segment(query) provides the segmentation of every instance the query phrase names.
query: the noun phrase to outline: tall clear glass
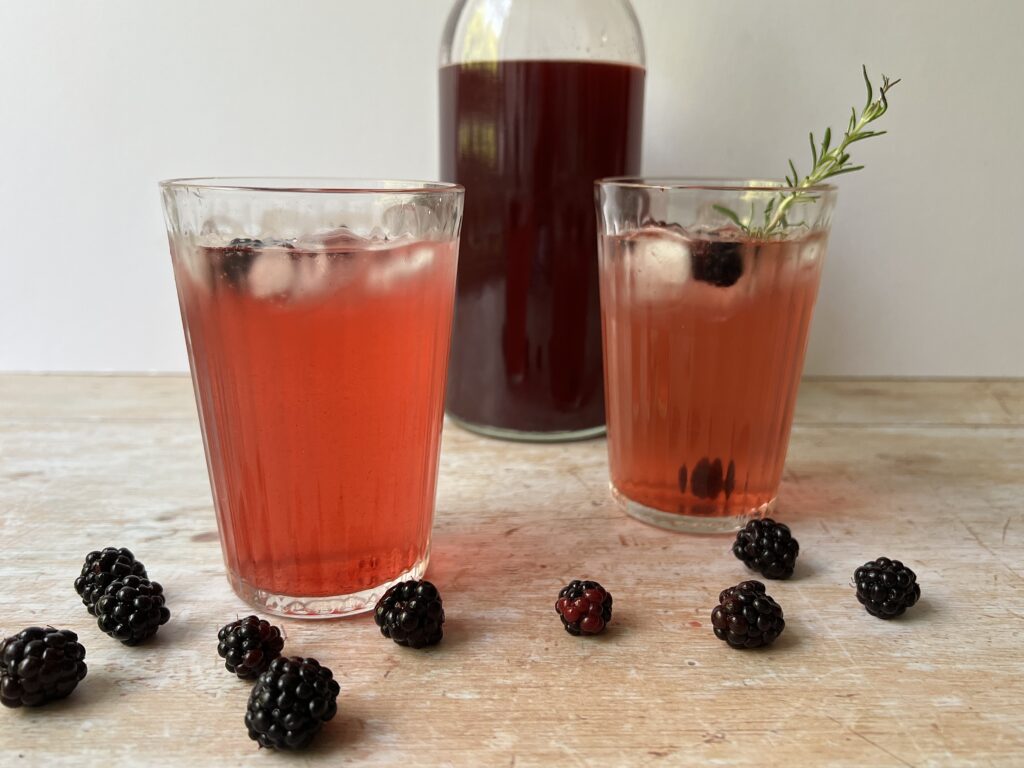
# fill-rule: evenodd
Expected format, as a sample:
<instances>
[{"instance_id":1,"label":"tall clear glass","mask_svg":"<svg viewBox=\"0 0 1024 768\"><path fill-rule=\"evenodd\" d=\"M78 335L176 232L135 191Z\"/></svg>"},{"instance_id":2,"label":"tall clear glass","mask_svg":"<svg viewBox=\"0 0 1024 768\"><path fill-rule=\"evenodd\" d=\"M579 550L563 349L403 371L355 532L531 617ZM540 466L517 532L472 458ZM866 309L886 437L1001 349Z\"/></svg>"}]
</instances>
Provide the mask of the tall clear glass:
<instances>
[{"instance_id":1,"label":"tall clear glass","mask_svg":"<svg viewBox=\"0 0 1024 768\"><path fill-rule=\"evenodd\" d=\"M369 610L390 584L424 574L429 554L463 194L458 185L417 182L239 178L171 180L161 184L174 272L228 578L237 594L263 611L295 617L328 617Z\"/></svg>"},{"instance_id":2,"label":"tall clear glass","mask_svg":"<svg viewBox=\"0 0 1024 768\"><path fill-rule=\"evenodd\" d=\"M600 239L599 260L608 422L608 450L613 495L629 514L660 527L697 532L732 531L750 518L764 516L774 507L783 468L811 320L821 275L836 192L829 184L813 188L804 200L786 209L787 227L761 234L779 203L791 191L771 182L733 180L609 179L596 185ZM732 211L742 228L725 211Z\"/></svg>"},{"instance_id":3,"label":"tall clear glass","mask_svg":"<svg viewBox=\"0 0 1024 768\"><path fill-rule=\"evenodd\" d=\"M468 195L458 282L446 412L462 426L488 435L519 440L565 440L602 434L605 423L592 182L607 175L639 173L645 73L643 39L629 0L461 0L454 5L442 43L440 77L441 174L444 179L465 185Z\"/></svg>"}]
</instances>

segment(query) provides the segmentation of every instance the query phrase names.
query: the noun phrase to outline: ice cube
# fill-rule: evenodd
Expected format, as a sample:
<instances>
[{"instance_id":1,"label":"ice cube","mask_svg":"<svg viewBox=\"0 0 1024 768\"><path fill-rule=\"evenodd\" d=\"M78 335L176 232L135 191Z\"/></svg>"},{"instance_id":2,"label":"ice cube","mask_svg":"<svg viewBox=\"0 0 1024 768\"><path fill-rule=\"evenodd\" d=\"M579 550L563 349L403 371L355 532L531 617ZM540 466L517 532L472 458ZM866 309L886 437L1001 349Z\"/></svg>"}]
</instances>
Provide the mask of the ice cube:
<instances>
[{"instance_id":1,"label":"ice cube","mask_svg":"<svg viewBox=\"0 0 1024 768\"><path fill-rule=\"evenodd\" d=\"M404 202L393 205L384 212L381 220L384 229L391 238L411 237L420 238L433 238L444 234L446 222L451 221L454 211L452 201L441 197L428 196L409 202Z\"/></svg>"},{"instance_id":2,"label":"ice cube","mask_svg":"<svg viewBox=\"0 0 1024 768\"><path fill-rule=\"evenodd\" d=\"M294 276L291 290L293 296L297 298L312 296L326 292L330 286L339 284L343 279L345 267L341 260L327 253L319 253L303 252L294 262Z\"/></svg>"},{"instance_id":3,"label":"ice cube","mask_svg":"<svg viewBox=\"0 0 1024 768\"><path fill-rule=\"evenodd\" d=\"M207 249L193 244L187 238L175 236L169 239L172 260L177 281L188 280L193 284L207 290L211 289L213 274Z\"/></svg>"},{"instance_id":4,"label":"ice cube","mask_svg":"<svg viewBox=\"0 0 1024 768\"><path fill-rule=\"evenodd\" d=\"M629 259L628 268L632 271L633 289L638 300L654 300L671 296L678 293L690 277L690 252L687 239L677 232L661 228L649 228L630 236L627 241L629 245Z\"/></svg>"},{"instance_id":5,"label":"ice cube","mask_svg":"<svg viewBox=\"0 0 1024 768\"><path fill-rule=\"evenodd\" d=\"M814 270L820 268L820 263L824 256L825 252L825 244L823 239L819 236L809 236L802 244L799 254L799 261L801 269L810 270Z\"/></svg>"},{"instance_id":6,"label":"ice cube","mask_svg":"<svg viewBox=\"0 0 1024 768\"><path fill-rule=\"evenodd\" d=\"M199 231L199 240L200 244L213 247L224 245L238 233L246 230L241 221L234 218L222 215L207 217L201 225Z\"/></svg>"},{"instance_id":7,"label":"ice cube","mask_svg":"<svg viewBox=\"0 0 1024 768\"><path fill-rule=\"evenodd\" d=\"M375 254L373 263L369 266L367 281L370 286L379 290L388 290L396 287L402 282L413 278L429 269L435 258L435 249L429 245L419 244L393 248Z\"/></svg>"},{"instance_id":8,"label":"ice cube","mask_svg":"<svg viewBox=\"0 0 1024 768\"><path fill-rule=\"evenodd\" d=\"M302 249L331 251L361 250L376 242L358 234L348 227L343 226L300 236L295 244Z\"/></svg>"},{"instance_id":9,"label":"ice cube","mask_svg":"<svg viewBox=\"0 0 1024 768\"><path fill-rule=\"evenodd\" d=\"M382 222L384 228L392 237L413 236L421 236L427 233L431 224L431 211L423 205L411 202L406 202L391 206L383 213Z\"/></svg>"},{"instance_id":10,"label":"ice cube","mask_svg":"<svg viewBox=\"0 0 1024 768\"><path fill-rule=\"evenodd\" d=\"M259 248L247 274L247 281L250 292L258 298L287 295L290 291L295 277L292 249L274 246Z\"/></svg>"}]
</instances>

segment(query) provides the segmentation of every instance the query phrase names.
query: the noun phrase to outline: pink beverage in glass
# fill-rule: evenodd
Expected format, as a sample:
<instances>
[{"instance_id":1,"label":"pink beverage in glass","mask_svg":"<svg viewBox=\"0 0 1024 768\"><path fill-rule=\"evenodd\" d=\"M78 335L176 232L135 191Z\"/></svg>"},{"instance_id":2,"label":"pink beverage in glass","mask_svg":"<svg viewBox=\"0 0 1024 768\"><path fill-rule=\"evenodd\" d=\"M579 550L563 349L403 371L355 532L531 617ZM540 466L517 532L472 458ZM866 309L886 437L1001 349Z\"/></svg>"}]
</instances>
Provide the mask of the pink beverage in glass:
<instances>
[{"instance_id":1,"label":"pink beverage in glass","mask_svg":"<svg viewBox=\"0 0 1024 768\"><path fill-rule=\"evenodd\" d=\"M648 222L602 235L600 268L611 483L617 499L630 513L661 526L699 531L728 530L744 518L765 515L774 505L783 469L809 329L826 249L827 228L804 228L778 239L758 240L733 227L687 228Z\"/></svg>"},{"instance_id":2,"label":"pink beverage in glass","mask_svg":"<svg viewBox=\"0 0 1024 768\"><path fill-rule=\"evenodd\" d=\"M341 229L326 237L290 240L235 238L220 245L191 244L172 238L173 260L226 564L235 591L274 612L303 615L338 614L372 607L372 592L399 578L423 573L429 551L457 258L457 239L364 238Z\"/></svg>"}]
</instances>

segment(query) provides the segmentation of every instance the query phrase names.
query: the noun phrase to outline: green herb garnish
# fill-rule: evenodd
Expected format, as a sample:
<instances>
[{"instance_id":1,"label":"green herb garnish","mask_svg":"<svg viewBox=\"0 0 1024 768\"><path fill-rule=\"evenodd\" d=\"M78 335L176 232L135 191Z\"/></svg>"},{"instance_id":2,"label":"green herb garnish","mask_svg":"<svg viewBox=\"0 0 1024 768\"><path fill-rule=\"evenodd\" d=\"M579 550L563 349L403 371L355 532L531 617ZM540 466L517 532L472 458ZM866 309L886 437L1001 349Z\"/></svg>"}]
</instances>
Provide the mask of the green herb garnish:
<instances>
[{"instance_id":1,"label":"green herb garnish","mask_svg":"<svg viewBox=\"0 0 1024 768\"><path fill-rule=\"evenodd\" d=\"M714 205L714 209L726 216L749 236L760 239L776 235L796 224L791 224L788 217L794 205L813 201L818 198L806 190L832 177L861 170L864 166L850 164L850 157L847 149L852 143L873 137L883 135L886 131L867 130L867 126L882 117L888 109L887 92L899 82L884 76L877 98L865 66L862 72L867 89L867 102L858 117L856 108L852 108L848 127L841 142L836 147L831 147L831 128L826 128L819 148L812 132L809 136L812 153L812 171L801 179L793 160L788 161L791 174L786 176L787 189L770 199L763 210L763 222L761 226L754 226L754 210L745 222L736 212L724 205Z\"/></svg>"}]
</instances>

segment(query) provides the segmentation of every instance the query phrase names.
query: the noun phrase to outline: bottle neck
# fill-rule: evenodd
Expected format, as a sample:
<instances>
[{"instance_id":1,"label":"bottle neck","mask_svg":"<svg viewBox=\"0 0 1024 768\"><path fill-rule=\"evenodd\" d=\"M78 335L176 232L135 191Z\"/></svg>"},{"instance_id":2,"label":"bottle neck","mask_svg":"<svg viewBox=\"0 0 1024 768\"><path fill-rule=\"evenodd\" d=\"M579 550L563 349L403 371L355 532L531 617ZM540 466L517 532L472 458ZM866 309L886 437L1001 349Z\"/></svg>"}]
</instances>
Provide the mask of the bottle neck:
<instances>
[{"instance_id":1,"label":"bottle neck","mask_svg":"<svg viewBox=\"0 0 1024 768\"><path fill-rule=\"evenodd\" d=\"M590 61L645 66L645 50L639 22L629 0L458 0L450 15L442 39L440 62L442 66L476 62L529 60Z\"/></svg>"}]
</instances>

